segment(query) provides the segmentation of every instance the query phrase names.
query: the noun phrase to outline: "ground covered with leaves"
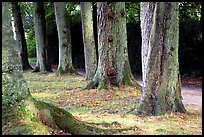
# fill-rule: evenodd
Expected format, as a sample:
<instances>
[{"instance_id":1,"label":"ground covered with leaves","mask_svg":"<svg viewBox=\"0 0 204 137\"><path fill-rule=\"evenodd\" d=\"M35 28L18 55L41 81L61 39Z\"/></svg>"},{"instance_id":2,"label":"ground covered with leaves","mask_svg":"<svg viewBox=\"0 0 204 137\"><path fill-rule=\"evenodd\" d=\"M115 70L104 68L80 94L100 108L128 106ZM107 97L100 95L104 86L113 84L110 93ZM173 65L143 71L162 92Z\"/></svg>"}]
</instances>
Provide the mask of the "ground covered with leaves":
<instances>
[{"instance_id":1,"label":"ground covered with leaves","mask_svg":"<svg viewBox=\"0 0 204 137\"><path fill-rule=\"evenodd\" d=\"M131 114L130 112L137 107L141 96L141 91L140 91L133 87L126 87L124 86L120 88L116 87L111 87L110 90L104 90L98 91L97 89L87 90L82 89L90 82L84 80L84 77L75 74L71 75L57 75L54 73L43 74L37 73L26 72L23 74L27 80L28 86L34 98L50 103L63 108L71 113L78 119L101 128L111 129L112 128L116 129L134 127L138 129L132 129L115 134L134 135L191 135L202 135L202 112L193 106L189 105L185 105L188 113L187 114L173 113L167 114L160 116L148 116L142 117ZM53 134L69 134L62 131L53 131Z\"/></svg>"}]
</instances>

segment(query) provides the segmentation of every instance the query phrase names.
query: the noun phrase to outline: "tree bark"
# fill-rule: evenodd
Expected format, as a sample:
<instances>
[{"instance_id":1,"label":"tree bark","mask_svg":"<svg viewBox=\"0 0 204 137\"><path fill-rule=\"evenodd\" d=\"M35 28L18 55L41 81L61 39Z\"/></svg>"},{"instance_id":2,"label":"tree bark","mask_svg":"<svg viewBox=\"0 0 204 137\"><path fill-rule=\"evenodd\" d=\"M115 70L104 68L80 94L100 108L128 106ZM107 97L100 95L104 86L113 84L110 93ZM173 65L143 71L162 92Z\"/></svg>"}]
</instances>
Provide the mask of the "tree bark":
<instances>
[{"instance_id":1,"label":"tree bark","mask_svg":"<svg viewBox=\"0 0 204 137\"><path fill-rule=\"evenodd\" d=\"M184 113L186 111L182 102L181 93L181 85L179 71L178 55L179 37L179 6L178 2L145 2L141 4L141 20L142 42L142 59L143 81L143 94L139 106L136 111L137 114L146 115L161 115L167 112L179 112Z\"/></svg>"},{"instance_id":2,"label":"tree bark","mask_svg":"<svg viewBox=\"0 0 204 137\"><path fill-rule=\"evenodd\" d=\"M22 73L22 66L20 62L20 58L18 55L17 50L13 36L11 25L10 15L8 9L8 2L2 2L2 134L5 135L48 135L52 134L52 130L64 130L69 133L73 135L84 135L103 134L107 134L116 133L121 131L130 130L135 127L120 129L101 129L90 125L77 119L70 113L61 108L55 106L44 102L35 100L30 93L25 79Z\"/></svg>"},{"instance_id":3,"label":"tree bark","mask_svg":"<svg viewBox=\"0 0 204 137\"><path fill-rule=\"evenodd\" d=\"M35 32L36 45L37 57L37 61L36 66L33 72L37 72L39 71L41 72L52 71L51 66L48 62L47 55L48 52L47 51L46 39L46 29L45 14L43 2L33 2L35 12L34 16Z\"/></svg>"},{"instance_id":4,"label":"tree bark","mask_svg":"<svg viewBox=\"0 0 204 137\"><path fill-rule=\"evenodd\" d=\"M18 53L21 58L21 62L23 69L24 70L28 70L32 69L32 68L29 63L28 58L28 54L26 41L24 31L23 24L21 16L20 7L18 4L18 2L11 2L12 9L12 13L14 18L14 24L15 30L14 32L16 36L16 42L18 49Z\"/></svg>"},{"instance_id":5,"label":"tree bark","mask_svg":"<svg viewBox=\"0 0 204 137\"><path fill-rule=\"evenodd\" d=\"M72 49L71 41L71 37L70 26L68 23L68 18L66 8L66 2L54 2L55 12L56 21L58 33L59 43L59 63L58 68L56 73L62 74L67 72L70 73L74 71L74 69L72 63L72 52L71 47Z\"/></svg>"},{"instance_id":6,"label":"tree bark","mask_svg":"<svg viewBox=\"0 0 204 137\"><path fill-rule=\"evenodd\" d=\"M98 87L98 89L108 89L110 85L112 85L121 86L122 84L129 85L134 86L132 85L139 87L139 84L134 80L129 63L127 47L127 40L126 23L125 6L125 2L114 2L110 3L106 2L98 2L97 5L97 17L98 39L98 51L99 57L97 70L92 81L89 83L85 89L88 89Z\"/></svg>"},{"instance_id":7,"label":"tree bark","mask_svg":"<svg viewBox=\"0 0 204 137\"><path fill-rule=\"evenodd\" d=\"M92 10L93 10L92 6L92 2L82 2L80 3L81 7L81 11L82 27L83 39L84 47L85 65L85 69L86 73L85 78L87 80L92 80L96 71L97 67L96 49L95 45L94 34L93 27L93 23Z\"/></svg>"}]
</instances>

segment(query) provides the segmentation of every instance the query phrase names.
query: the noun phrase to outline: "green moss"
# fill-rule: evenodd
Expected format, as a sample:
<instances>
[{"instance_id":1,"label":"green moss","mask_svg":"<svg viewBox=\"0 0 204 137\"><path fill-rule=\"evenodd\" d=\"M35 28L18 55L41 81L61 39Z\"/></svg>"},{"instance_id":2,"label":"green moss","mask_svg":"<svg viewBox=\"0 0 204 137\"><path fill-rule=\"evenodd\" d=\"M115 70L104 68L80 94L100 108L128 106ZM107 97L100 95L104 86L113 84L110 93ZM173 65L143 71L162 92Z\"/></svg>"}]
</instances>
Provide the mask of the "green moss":
<instances>
[{"instance_id":1,"label":"green moss","mask_svg":"<svg viewBox=\"0 0 204 137\"><path fill-rule=\"evenodd\" d=\"M19 123L15 125L12 126L7 133L9 135L50 135L52 131L51 129L39 122L32 122L26 119L27 120L22 120L21 118L21 123Z\"/></svg>"},{"instance_id":2,"label":"green moss","mask_svg":"<svg viewBox=\"0 0 204 137\"><path fill-rule=\"evenodd\" d=\"M15 109L9 109L7 112L7 113L14 114L13 116L9 115L11 116L5 121L5 119L2 127L8 127L3 129L5 130L1 132L3 133L1 134L18 135L46 135L51 133L52 129L46 126L41 122L37 116L37 112L39 112L39 110L35 108L32 101L32 97L15 104ZM6 126L8 125L12 125L10 127ZM5 113L4 117L6 115Z\"/></svg>"},{"instance_id":3,"label":"green moss","mask_svg":"<svg viewBox=\"0 0 204 137\"><path fill-rule=\"evenodd\" d=\"M66 69L65 71L62 67L59 67L55 73L58 75L68 73L73 73L74 72L74 68L71 67Z\"/></svg>"},{"instance_id":4,"label":"green moss","mask_svg":"<svg viewBox=\"0 0 204 137\"><path fill-rule=\"evenodd\" d=\"M63 67L59 67L55 73L56 74L58 75L66 73L62 68Z\"/></svg>"},{"instance_id":5,"label":"green moss","mask_svg":"<svg viewBox=\"0 0 204 137\"><path fill-rule=\"evenodd\" d=\"M98 89L99 91L103 89L108 89L110 87L110 83L108 79L104 79L100 81L98 87Z\"/></svg>"},{"instance_id":6,"label":"green moss","mask_svg":"<svg viewBox=\"0 0 204 137\"><path fill-rule=\"evenodd\" d=\"M124 76L122 82L124 84L130 86L135 86L137 89L142 90L142 88L134 79L132 75L131 69L129 64L128 61L129 60L126 60L124 66Z\"/></svg>"}]
</instances>

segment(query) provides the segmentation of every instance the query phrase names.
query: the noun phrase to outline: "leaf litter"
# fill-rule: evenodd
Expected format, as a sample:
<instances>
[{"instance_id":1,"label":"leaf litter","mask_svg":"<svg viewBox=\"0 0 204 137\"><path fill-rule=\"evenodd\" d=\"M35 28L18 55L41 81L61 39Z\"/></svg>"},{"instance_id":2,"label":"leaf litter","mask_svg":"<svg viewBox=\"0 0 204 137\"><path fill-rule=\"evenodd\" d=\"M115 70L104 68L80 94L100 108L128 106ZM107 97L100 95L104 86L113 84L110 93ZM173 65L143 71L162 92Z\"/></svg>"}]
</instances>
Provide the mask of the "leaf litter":
<instances>
[{"instance_id":1,"label":"leaf litter","mask_svg":"<svg viewBox=\"0 0 204 137\"><path fill-rule=\"evenodd\" d=\"M99 91L96 89L86 90L82 90L89 82L84 80L84 77L73 75L61 75L59 76L52 73L45 75L38 75L40 74L26 72L24 75L27 81L32 95L36 98L53 104L63 108L72 113L76 117L81 120L87 122L92 123L96 126L102 128L126 128L134 126L138 127L141 130L130 130L119 133L127 135L127 134L156 135L170 135L168 134L177 135L181 134L202 135L202 113L194 110L193 106L186 106L187 111L191 112L186 114L174 113L167 114L160 116L151 116L141 117L128 113L137 107L141 96L141 92L134 87L130 87L122 86L121 88L115 87L111 87L110 90L103 90ZM53 134L64 134L68 135L69 133L64 132L60 131L53 131Z\"/></svg>"}]
</instances>

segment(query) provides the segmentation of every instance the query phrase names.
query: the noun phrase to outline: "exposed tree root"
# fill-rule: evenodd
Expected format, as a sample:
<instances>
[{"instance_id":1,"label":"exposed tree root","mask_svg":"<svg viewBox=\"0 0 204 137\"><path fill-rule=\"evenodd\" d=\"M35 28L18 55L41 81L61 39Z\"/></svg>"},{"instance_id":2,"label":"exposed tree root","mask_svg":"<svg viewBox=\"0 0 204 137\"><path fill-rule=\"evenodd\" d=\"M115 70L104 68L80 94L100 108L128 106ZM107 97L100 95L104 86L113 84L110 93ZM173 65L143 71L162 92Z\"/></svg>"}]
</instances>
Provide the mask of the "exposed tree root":
<instances>
[{"instance_id":1,"label":"exposed tree root","mask_svg":"<svg viewBox=\"0 0 204 137\"><path fill-rule=\"evenodd\" d=\"M93 125L93 123L91 124L81 121L77 119L70 113L61 108L55 106L51 104L44 102L36 100L32 97L25 101L26 107L25 109L20 109L18 113L22 116L17 118L15 116L13 120L10 120L10 124L14 126L12 127L7 127L8 123L1 127L4 127L4 131L2 131L2 134L6 134L17 135L21 134L22 135L26 135L39 134L35 131L37 130L35 126L32 125L41 125L41 129L45 130L42 127L48 128L54 131L55 130L62 130L73 135L109 135L129 130L137 129L137 127L124 128L120 129L105 129L99 128ZM19 121L25 121L23 120L26 119L30 121L35 121L35 124L30 124L30 126L28 121L23 127L21 122L20 124ZM50 131L48 132L44 134L50 133L48 134L52 134ZM18 121L17 123L11 121ZM26 114L25 112L26 109Z\"/></svg>"}]
</instances>

